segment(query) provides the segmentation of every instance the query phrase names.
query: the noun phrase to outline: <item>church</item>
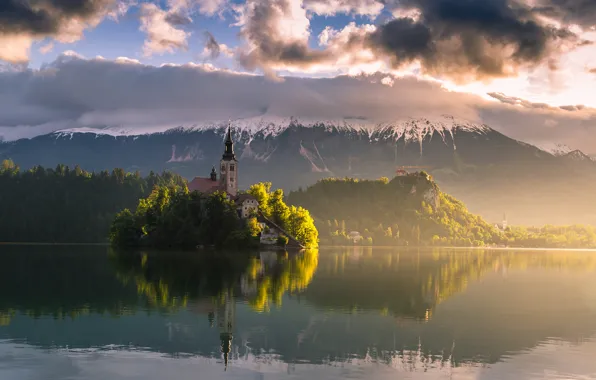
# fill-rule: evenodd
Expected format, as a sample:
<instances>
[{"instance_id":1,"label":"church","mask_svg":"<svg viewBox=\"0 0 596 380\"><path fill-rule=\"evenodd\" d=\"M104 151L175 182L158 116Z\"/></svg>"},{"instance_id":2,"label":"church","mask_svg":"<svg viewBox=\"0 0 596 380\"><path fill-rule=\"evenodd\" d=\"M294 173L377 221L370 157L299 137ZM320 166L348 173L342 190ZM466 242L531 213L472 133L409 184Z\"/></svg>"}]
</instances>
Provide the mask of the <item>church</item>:
<instances>
[{"instance_id":1,"label":"church","mask_svg":"<svg viewBox=\"0 0 596 380\"><path fill-rule=\"evenodd\" d=\"M235 202L240 217L245 218L258 210L258 201L252 196L246 193L239 193L238 188L238 162L235 155L231 127L229 125L226 136L224 152L220 161L219 170L219 176L214 166L209 177L195 177L188 185L189 191L197 191L204 194L210 194L218 191L225 192L231 200Z\"/></svg>"},{"instance_id":2,"label":"church","mask_svg":"<svg viewBox=\"0 0 596 380\"><path fill-rule=\"evenodd\" d=\"M259 203L257 199L251 195L245 192L239 192L238 187L238 178L239 166L234 151L231 126L229 126L226 135L224 152L220 161L219 170L219 175L213 166L209 177L195 177L188 185L189 191L196 191L203 194L211 194L218 191L226 193L229 199L235 203L236 209L240 218L246 219L255 214L258 214L258 221L262 229L260 240L261 243L267 245L273 245L277 244L277 240L280 235L286 236L289 240L288 246L302 247L302 244L281 227L258 212Z\"/></svg>"}]
</instances>

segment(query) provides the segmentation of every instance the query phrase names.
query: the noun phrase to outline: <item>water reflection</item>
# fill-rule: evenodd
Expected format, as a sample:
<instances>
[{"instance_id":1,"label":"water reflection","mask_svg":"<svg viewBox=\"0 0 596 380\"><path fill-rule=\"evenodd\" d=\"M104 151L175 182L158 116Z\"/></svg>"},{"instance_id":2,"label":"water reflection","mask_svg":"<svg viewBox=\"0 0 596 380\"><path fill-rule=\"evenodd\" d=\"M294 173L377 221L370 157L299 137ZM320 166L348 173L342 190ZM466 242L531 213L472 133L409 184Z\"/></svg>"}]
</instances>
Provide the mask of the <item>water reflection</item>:
<instances>
[{"instance_id":1,"label":"water reflection","mask_svg":"<svg viewBox=\"0 0 596 380\"><path fill-rule=\"evenodd\" d=\"M309 364L329 367L358 366L372 363L400 372L461 372L464 368L514 361L531 353L546 359L548 347L564 346L576 353L595 348L590 342L596 331L596 254L590 252L447 250L427 250L333 249L292 254L274 252L240 253L108 252L103 247L2 247L0 274L0 338L44 348L111 350L158 352L177 357L189 356L218 360L225 369L246 366L275 367L283 363L286 373Z\"/></svg>"}]
</instances>

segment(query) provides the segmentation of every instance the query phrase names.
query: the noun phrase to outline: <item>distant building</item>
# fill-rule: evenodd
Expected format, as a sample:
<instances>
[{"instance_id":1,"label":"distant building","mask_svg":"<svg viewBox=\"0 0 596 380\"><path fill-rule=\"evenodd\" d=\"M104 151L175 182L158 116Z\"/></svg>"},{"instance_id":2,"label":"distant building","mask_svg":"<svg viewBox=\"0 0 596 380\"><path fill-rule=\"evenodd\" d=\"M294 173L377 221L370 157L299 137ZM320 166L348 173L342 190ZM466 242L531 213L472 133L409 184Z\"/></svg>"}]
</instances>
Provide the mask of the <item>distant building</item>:
<instances>
[{"instance_id":1,"label":"distant building","mask_svg":"<svg viewBox=\"0 0 596 380\"><path fill-rule=\"evenodd\" d=\"M357 231L351 231L348 235L349 238L355 243L356 243L360 242L363 238L359 232Z\"/></svg>"},{"instance_id":2,"label":"distant building","mask_svg":"<svg viewBox=\"0 0 596 380\"><path fill-rule=\"evenodd\" d=\"M502 223L496 223L495 226L498 229L502 231L504 231L508 228L508 224L507 220L506 215L505 216L504 214Z\"/></svg>"}]
</instances>

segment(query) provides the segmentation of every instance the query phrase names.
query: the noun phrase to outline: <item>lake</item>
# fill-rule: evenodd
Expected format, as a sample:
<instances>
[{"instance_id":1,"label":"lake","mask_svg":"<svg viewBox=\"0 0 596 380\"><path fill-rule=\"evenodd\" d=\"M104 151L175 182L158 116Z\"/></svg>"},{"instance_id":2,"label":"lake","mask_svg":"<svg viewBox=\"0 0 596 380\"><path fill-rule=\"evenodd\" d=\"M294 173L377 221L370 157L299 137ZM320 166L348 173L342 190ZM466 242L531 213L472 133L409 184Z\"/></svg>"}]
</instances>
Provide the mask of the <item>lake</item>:
<instances>
[{"instance_id":1,"label":"lake","mask_svg":"<svg viewBox=\"0 0 596 380\"><path fill-rule=\"evenodd\" d=\"M399 379L596 379L596 252L434 249L327 248L297 255L272 252L245 253L116 253L105 247L0 246L0 379L94 379Z\"/></svg>"}]
</instances>

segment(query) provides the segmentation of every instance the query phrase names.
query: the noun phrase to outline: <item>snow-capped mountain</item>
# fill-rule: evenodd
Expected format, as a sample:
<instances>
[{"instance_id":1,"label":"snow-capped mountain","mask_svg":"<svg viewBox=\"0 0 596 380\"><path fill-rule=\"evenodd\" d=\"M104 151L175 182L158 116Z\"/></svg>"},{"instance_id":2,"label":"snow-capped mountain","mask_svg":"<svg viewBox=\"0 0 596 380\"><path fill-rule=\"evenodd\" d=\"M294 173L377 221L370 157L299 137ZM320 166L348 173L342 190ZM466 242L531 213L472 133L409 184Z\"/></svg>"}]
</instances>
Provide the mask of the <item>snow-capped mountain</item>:
<instances>
[{"instance_id":1,"label":"snow-capped mountain","mask_svg":"<svg viewBox=\"0 0 596 380\"><path fill-rule=\"evenodd\" d=\"M549 142L541 142L539 143L530 143L533 145L544 151L552 154L556 156L562 156L568 154L574 150L565 144Z\"/></svg>"},{"instance_id":2,"label":"snow-capped mountain","mask_svg":"<svg viewBox=\"0 0 596 380\"><path fill-rule=\"evenodd\" d=\"M561 156L572 160L586 162L595 162L596 160L592 157L586 154L579 150L574 150L562 155Z\"/></svg>"},{"instance_id":3,"label":"snow-capped mountain","mask_svg":"<svg viewBox=\"0 0 596 380\"><path fill-rule=\"evenodd\" d=\"M571 151L563 155L510 138L484 125L449 117L406 119L379 122L354 118L319 120L265 116L231 121L236 153L239 160L241 187L257 181L271 181L274 185L289 190L310 185L320 178L332 176L368 178L393 177L398 167L414 167L407 170L427 170L437 179L441 187L465 201L473 211L484 213L490 219L499 220L515 204L524 209L524 218L544 213L544 199L531 212L527 207L535 197L521 203L515 200L521 196L533 197L541 181L547 181L552 191L554 172L558 181L575 181L579 178L590 178L596 164L580 158L584 153ZM11 158L23 168L39 165L53 167L60 163L97 171L119 167L132 171L138 170L142 172L172 170L190 179L195 176L206 176L221 157L223 139L229 121L212 121L180 126L154 127L133 135L127 128L112 127L64 130L30 139L0 143L0 159ZM530 186L528 178L537 182Z\"/></svg>"}]
</instances>

